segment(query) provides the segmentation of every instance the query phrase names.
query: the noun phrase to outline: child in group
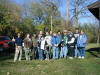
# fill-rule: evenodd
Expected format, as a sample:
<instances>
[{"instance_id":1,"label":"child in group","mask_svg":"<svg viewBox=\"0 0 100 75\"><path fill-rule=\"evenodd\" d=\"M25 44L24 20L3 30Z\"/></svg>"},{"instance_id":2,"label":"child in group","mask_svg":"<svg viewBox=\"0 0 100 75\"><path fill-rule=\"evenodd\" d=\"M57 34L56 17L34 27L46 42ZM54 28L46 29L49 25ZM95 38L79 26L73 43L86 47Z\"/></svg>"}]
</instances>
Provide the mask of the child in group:
<instances>
[{"instance_id":1,"label":"child in group","mask_svg":"<svg viewBox=\"0 0 100 75\"><path fill-rule=\"evenodd\" d=\"M48 47L49 47L46 40L45 39L43 35L41 38L40 46L41 54L41 59L43 60L44 59L43 54L45 51L46 55L46 59L44 60L49 60L49 52Z\"/></svg>"}]
</instances>

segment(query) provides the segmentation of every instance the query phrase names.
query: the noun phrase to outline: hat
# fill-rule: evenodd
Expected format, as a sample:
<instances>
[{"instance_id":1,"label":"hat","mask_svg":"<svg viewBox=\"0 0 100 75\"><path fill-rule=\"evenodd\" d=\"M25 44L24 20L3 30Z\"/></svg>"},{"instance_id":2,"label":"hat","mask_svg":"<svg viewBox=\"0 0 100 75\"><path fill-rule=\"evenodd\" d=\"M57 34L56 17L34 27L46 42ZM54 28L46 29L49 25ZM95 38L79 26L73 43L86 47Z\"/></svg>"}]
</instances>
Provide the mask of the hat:
<instances>
[{"instance_id":1,"label":"hat","mask_svg":"<svg viewBox=\"0 0 100 75\"><path fill-rule=\"evenodd\" d=\"M71 32L67 33L70 35L73 35L73 33Z\"/></svg>"}]
</instances>

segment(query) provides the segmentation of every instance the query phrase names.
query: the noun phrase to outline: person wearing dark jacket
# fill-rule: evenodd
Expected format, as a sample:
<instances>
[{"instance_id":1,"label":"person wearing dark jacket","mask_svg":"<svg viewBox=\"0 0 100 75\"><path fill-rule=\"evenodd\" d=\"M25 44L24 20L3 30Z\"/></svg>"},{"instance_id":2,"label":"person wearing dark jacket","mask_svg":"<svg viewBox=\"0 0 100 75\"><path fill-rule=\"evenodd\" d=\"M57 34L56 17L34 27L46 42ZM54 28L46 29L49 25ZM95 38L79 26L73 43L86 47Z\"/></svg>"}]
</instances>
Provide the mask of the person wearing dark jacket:
<instances>
[{"instance_id":1,"label":"person wearing dark jacket","mask_svg":"<svg viewBox=\"0 0 100 75\"><path fill-rule=\"evenodd\" d=\"M37 57L37 36L35 32L32 37L32 48L33 46L32 53L32 59L36 59Z\"/></svg>"},{"instance_id":2,"label":"person wearing dark jacket","mask_svg":"<svg viewBox=\"0 0 100 75\"><path fill-rule=\"evenodd\" d=\"M60 44L61 44L61 49L60 54L60 58L63 58L63 55L65 59L66 57L68 52L67 43L68 39L67 34L67 30L64 30L64 35L62 36L62 40Z\"/></svg>"},{"instance_id":3,"label":"person wearing dark jacket","mask_svg":"<svg viewBox=\"0 0 100 75\"><path fill-rule=\"evenodd\" d=\"M30 35L28 33L26 37L24 40L24 47L26 60L30 60L30 55L32 44L32 40L31 42Z\"/></svg>"},{"instance_id":4,"label":"person wearing dark jacket","mask_svg":"<svg viewBox=\"0 0 100 75\"><path fill-rule=\"evenodd\" d=\"M73 59L74 55L74 51L75 43L75 39L72 32L69 33L68 42L68 47L69 55L69 59Z\"/></svg>"},{"instance_id":5,"label":"person wearing dark jacket","mask_svg":"<svg viewBox=\"0 0 100 75\"><path fill-rule=\"evenodd\" d=\"M15 57L14 57L14 62L16 62L17 59L19 54L19 55L19 61L21 61L21 58L22 58L22 39L20 38L21 37L21 34L20 33L18 33L18 37L16 38L16 40L15 40L15 46L16 46ZM20 54L20 55L19 55Z\"/></svg>"}]
</instances>

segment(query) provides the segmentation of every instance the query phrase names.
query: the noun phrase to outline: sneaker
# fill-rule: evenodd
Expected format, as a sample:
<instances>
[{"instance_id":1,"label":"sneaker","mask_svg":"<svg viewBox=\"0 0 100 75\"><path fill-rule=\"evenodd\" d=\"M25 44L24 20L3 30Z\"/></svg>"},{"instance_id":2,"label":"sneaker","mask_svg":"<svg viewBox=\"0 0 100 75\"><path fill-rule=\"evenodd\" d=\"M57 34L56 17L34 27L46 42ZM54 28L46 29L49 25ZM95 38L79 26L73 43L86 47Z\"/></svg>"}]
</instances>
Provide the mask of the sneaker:
<instances>
[{"instance_id":1,"label":"sneaker","mask_svg":"<svg viewBox=\"0 0 100 75\"><path fill-rule=\"evenodd\" d=\"M77 56L74 57L77 58Z\"/></svg>"},{"instance_id":2,"label":"sneaker","mask_svg":"<svg viewBox=\"0 0 100 75\"><path fill-rule=\"evenodd\" d=\"M69 57L69 59L73 59L73 57Z\"/></svg>"},{"instance_id":3,"label":"sneaker","mask_svg":"<svg viewBox=\"0 0 100 75\"><path fill-rule=\"evenodd\" d=\"M81 56L77 57L80 59L81 59Z\"/></svg>"},{"instance_id":4,"label":"sneaker","mask_svg":"<svg viewBox=\"0 0 100 75\"><path fill-rule=\"evenodd\" d=\"M84 56L82 56L82 59L84 59Z\"/></svg>"},{"instance_id":5,"label":"sneaker","mask_svg":"<svg viewBox=\"0 0 100 75\"><path fill-rule=\"evenodd\" d=\"M50 60L46 58L45 60L49 61Z\"/></svg>"}]
</instances>

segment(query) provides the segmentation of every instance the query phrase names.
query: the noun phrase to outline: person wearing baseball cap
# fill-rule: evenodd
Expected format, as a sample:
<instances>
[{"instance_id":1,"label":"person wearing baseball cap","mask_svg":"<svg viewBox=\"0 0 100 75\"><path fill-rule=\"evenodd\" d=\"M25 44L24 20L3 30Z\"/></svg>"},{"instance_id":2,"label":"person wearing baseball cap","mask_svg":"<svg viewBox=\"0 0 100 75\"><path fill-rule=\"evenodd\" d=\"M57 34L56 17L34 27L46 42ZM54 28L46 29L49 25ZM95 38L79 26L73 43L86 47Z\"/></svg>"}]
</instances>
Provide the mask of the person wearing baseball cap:
<instances>
[{"instance_id":1,"label":"person wearing baseball cap","mask_svg":"<svg viewBox=\"0 0 100 75\"><path fill-rule=\"evenodd\" d=\"M64 30L64 35L62 37L61 45L60 58L63 58L63 55L65 59L66 57L68 52L67 43L68 39L67 34L67 30Z\"/></svg>"}]
</instances>

